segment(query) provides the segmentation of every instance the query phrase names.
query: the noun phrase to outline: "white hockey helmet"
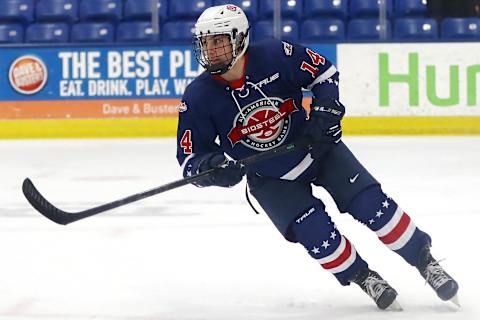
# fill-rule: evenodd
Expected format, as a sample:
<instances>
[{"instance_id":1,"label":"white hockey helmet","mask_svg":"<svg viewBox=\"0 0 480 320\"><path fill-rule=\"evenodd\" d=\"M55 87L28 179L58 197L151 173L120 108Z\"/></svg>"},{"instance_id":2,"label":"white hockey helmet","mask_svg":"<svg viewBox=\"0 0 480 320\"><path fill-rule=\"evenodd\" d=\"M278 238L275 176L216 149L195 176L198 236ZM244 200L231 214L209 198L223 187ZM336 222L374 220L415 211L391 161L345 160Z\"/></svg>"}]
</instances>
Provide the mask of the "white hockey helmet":
<instances>
[{"instance_id":1,"label":"white hockey helmet","mask_svg":"<svg viewBox=\"0 0 480 320\"><path fill-rule=\"evenodd\" d=\"M223 74L233 67L233 66L244 53L247 49L249 44L249 26L247 17L241 8L232 4L225 4L227 5L214 6L206 9L199 17L195 25L195 38L194 49L197 60L210 74ZM214 36L216 35L228 35L230 39L230 43L232 48L232 60L228 63L217 63L215 64L210 62L203 46L202 38L208 36Z\"/></svg>"}]
</instances>

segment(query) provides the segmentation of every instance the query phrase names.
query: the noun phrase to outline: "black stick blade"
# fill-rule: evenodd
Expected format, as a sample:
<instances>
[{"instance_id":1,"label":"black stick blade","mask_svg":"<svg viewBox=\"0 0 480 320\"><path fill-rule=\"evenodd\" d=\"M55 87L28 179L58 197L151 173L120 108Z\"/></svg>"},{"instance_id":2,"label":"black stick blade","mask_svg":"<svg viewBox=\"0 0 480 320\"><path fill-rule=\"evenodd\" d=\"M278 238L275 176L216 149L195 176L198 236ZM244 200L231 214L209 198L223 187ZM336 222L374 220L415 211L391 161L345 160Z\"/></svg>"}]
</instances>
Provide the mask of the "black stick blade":
<instances>
[{"instance_id":1,"label":"black stick blade","mask_svg":"<svg viewBox=\"0 0 480 320\"><path fill-rule=\"evenodd\" d=\"M39 212L47 218L58 224L65 225L71 222L69 218L69 214L59 209L53 205L47 200L43 197L33 184L29 178L26 178L23 183L22 188L23 193L31 205Z\"/></svg>"}]
</instances>

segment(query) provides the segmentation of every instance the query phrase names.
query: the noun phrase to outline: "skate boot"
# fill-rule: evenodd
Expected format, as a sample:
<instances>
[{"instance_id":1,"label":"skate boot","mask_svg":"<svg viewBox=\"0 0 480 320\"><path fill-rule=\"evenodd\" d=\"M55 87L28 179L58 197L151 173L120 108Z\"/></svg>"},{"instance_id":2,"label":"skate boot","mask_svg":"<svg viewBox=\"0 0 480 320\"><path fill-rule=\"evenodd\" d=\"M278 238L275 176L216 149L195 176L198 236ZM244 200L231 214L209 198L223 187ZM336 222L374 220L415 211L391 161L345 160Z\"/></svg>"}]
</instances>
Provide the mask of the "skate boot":
<instances>
[{"instance_id":1,"label":"skate boot","mask_svg":"<svg viewBox=\"0 0 480 320\"><path fill-rule=\"evenodd\" d=\"M400 304L396 301L397 293L386 281L382 279L378 273L367 268L358 271L354 276L352 280L355 283L374 300L378 308L383 310L387 309L394 310L402 310Z\"/></svg>"},{"instance_id":2,"label":"skate boot","mask_svg":"<svg viewBox=\"0 0 480 320\"><path fill-rule=\"evenodd\" d=\"M426 244L421 250L418 259L417 268L422 276L442 300L446 301L450 301L459 306L457 295L458 289L458 283L448 274L444 270L440 265L432 256L430 252L430 244Z\"/></svg>"}]
</instances>

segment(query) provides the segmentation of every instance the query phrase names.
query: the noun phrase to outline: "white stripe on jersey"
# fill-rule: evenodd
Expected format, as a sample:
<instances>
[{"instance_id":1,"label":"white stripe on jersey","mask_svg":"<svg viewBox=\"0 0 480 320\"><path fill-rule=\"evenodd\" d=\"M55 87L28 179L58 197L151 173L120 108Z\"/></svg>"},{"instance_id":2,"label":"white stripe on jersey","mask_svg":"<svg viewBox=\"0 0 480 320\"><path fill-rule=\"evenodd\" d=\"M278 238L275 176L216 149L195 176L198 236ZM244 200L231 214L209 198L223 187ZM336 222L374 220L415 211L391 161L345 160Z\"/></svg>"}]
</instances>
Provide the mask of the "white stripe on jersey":
<instances>
[{"instance_id":1,"label":"white stripe on jersey","mask_svg":"<svg viewBox=\"0 0 480 320\"><path fill-rule=\"evenodd\" d=\"M186 165L190 159L194 156L196 155L193 153L191 154L185 158L182 164L181 165L181 170L182 174L184 174L184 170Z\"/></svg>"},{"instance_id":2,"label":"white stripe on jersey","mask_svg":"<svg viewBox=\"0 0 480 320\"><path fill-rule=\"evenodd\" d=\"M307 154L302 161L285 174L284 175L280 177L280 179L289 180L294 180L299 176L312 164L314 160L311 156L310 154Z\"/></svg>"},{"instance_id":3,"label":"white stripe on jersey","mask_svg":"<svg viewBox=\"0 0 480 320\"><path fill-rule=\"evenodd\" d=\"M317 77L306 89L311 90L316 84L321 83L325 81L329 78L333 76L337 71L336 67L332 65L328 69Z\"/></svg>"}]
</instances>

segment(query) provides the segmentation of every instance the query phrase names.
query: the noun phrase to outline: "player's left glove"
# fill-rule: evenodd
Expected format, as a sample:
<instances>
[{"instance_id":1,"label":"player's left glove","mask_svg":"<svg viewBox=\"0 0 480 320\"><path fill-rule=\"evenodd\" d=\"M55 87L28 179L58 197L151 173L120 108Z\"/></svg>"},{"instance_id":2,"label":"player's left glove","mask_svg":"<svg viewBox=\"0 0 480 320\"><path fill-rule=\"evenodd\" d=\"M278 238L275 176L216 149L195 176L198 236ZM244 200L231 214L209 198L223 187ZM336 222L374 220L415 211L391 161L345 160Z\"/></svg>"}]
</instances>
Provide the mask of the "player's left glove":
<instances>
[{"instance_id":1,"label":"player's left glove","mask_svg":"<svg viewBox=\"0 0 480 320\"><path fill-rule=\"evenodd\" d=\"M213 168L217 169L206 176L201 180L194 183L196 185L200 187L212 186L231 187L239 183L242 179L246 172L246 167L233 160L229 160L220 152L215 152L202 155L198 162L196 173L200 173Z\"/></svg>"},{"instance_id":2,"label":"player's left glove","mask_svg":"<svg viewBox=\"0 0 480 320\"><path fill-rule=\"evenodd\" d=\"M342 134L341 121L345 112L345 107L337 99L319 100L314 98L311 105L310 115L304 130L304 136L313 143L311 152L313 159L319 159L332 144L338 144L341 140Z\"/></svg>"}]
</instances>

